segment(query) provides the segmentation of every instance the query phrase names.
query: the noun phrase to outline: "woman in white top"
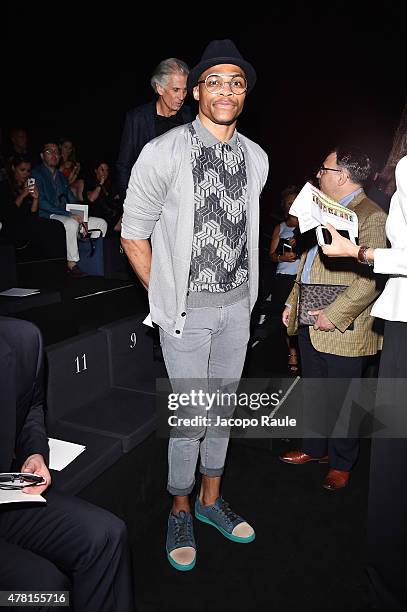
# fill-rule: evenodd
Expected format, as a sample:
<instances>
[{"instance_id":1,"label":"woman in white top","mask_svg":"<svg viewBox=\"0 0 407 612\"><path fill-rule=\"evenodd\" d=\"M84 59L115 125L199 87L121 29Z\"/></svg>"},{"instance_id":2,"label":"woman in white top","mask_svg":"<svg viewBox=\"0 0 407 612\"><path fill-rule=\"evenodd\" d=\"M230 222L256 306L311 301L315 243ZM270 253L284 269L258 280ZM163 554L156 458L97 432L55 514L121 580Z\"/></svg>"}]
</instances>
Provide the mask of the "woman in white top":
<instances>
[{"instance_id":1,"label":"woman in white top","mask_svg":"<svg viewBox=\"0 0 407 612\"><path fill-rule=\"evenodd\" d=\"M362 263L374 266L374 273L389 275L385 288L373 307L371 314L385 320L384 342L378 377L386 379L379 385L375 416L387 425L388 437L372 439L372 448L368 516L368 571L375 605L384 610L407 610L407 583L406 579L407 561L407 347L407 155L397 163L395 174L397 188L392 198L386 226L386 233L391 245L389 249L374 249L364 246L358 247L338 234L333 227L328 226L333 238L331 245L322 247L327 256L354 257Z\"/></svg>"}]
</instances>

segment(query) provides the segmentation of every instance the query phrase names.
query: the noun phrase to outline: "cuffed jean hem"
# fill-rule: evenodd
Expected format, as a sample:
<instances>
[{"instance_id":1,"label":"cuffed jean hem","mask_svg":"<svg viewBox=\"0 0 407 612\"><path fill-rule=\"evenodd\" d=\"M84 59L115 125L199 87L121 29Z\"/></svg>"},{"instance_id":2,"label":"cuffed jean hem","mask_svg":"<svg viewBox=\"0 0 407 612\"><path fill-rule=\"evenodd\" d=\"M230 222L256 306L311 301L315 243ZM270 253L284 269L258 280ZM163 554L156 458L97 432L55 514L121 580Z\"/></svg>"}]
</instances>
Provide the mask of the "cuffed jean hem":
<instances>
[{"instance_id":1,"label":"cuffed jean hem","mask_svg":"<svg viewBox=\"0 0 407 612\"><path fill-rule=\"evenodd\" d=\"M217 477L222 476L222 475L224 471L224 467L213 469L209 468L205 468L201 463L199 470L201 474L211 477Z\"/></svg>"},{"instance_id":2,"label":"cuffed jean hem","mask_svg":"<svg viewBox=\"0 0 407 612\"><path fill-rule=\"evenodd\" d=\"M190 494L194 488L195 482L189 487L184 489L180 489L173 487L172 486L168 484L167 487L168 492L172 495L177 496L185 496Z\"/></svg>"}]
</instances>

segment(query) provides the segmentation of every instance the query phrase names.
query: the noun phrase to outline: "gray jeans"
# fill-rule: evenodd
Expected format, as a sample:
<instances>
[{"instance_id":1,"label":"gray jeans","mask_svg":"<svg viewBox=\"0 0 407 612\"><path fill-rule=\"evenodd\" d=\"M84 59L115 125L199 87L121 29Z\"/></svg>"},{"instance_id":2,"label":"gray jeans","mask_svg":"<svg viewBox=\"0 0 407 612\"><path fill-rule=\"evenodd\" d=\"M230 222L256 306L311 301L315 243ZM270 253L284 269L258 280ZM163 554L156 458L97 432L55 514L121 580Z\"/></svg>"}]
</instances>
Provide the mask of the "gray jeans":
<instances>
[{"instance_id":1,"label":"gray jeans","mask_svg":"<svg viewBox=\"0 0 407 612\"><path fill-rule=\"evenodd\" d=\"M160 339L165 362L174 393L189 393L195 382L199 379L201 389L209 393L218 391L221 381L228 381L227 391L231 393L236 391L244 364L249 336L250 312L248 297L230 305L219 307L188 308L186 321L182 337L178 338L171 336L160 328ZM207 427L173 428L169 442L168 455L169 468L168 479L168 491L173 495L188 495L192 490L195 483L195 474L198 456L200 451L200 473L213 477L222 475L229 439L229 427L223 435L207 435ZM190 406L182 412L192 417L199 415L204 416L208 414L204 406L194 407ZM234 389L229 383L234 380Z\"/></svg>"}]
</instances>

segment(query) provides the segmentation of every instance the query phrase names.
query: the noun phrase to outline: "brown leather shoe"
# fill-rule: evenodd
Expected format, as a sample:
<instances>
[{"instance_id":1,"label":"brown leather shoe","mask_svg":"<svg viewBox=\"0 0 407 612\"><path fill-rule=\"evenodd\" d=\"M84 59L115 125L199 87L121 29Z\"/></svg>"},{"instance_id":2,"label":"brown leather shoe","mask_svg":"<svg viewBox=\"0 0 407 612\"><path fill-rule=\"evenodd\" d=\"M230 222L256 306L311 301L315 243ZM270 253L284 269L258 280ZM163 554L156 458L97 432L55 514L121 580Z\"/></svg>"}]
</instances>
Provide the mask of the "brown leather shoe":
<instances>
[{"instance_id":1,"label":"brown leather shoe","mask_svg":"<svg viewBox=\"0 0 407 612\"><path fill-rule=\"evenodd\" d=\"M67 268L67 273L70 277L75 278L82 278L90 275L87 274L87 273L81 270L80 269L76 264L75 266L71 268Z\"/></svg>"},{"instance_id":2,"label":"brown leather shoe","mask_svg":"<svg viewBox=\"0 0 407 612\"><path fill-rule=\"evenodd\" d=\"M294 450L296 451L291 451L283 453L279 458L282 461L286 463L298 465L304 464L313 461L317 461L320 463L328 463L328 455L320 458L316 458L309 455L305 453L300 450Z\"/></svg>"},{"instance_id":3,"label":"brown leather shoe","mask_svg":"<svg viewBox=\"0 0 407 612\"><path fill-rule=\"evenodd\" d=\"M330 469L324 480L323 485L324 488L331 491L334 491L347 486L349 481L350 473L347 471L338 470L334 469Z\"/></svg>"}]
</instances>

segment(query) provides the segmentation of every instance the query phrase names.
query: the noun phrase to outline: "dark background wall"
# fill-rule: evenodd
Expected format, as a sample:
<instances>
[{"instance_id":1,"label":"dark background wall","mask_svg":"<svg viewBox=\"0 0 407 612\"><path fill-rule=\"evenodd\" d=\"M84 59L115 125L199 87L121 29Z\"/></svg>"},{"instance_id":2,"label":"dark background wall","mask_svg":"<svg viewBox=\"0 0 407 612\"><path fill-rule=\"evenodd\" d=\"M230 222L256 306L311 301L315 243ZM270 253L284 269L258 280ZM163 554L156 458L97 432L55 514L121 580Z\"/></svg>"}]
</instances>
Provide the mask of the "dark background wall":
<instances>
[{"instance_id":1,"label":"dark background wall","mask_svg":"<svg viewBox=\"0 0 407 612\"><path fill-rule=\"evenodd\" d=\"M244 56L252 62L258 72L258 82L248 101L238 126L241 131L261 144L270 156L271 176L268 203L275 202L281 189L288 183L302 183L313 174L330 147L339 141L351 141L368 149L379 167L385 162L407 96L405 75L406 35L403 2L386 3L377 14L371 4L342 2L321 3L293 1L265 10L254 4L239 10L228 3L228 11L222 11L217 3L145 8L143 17L138 5L89 3L62 5L24 4L9 8L6 44L8 51L4 65L5 107L2 124L5 129L17 124L27 126L33 143L38 144L43 134L70 135L78 145L80 159L85 161L100 153L116 158L125 111L152 98L149 78L154 66L165 57L178 56L192 66L198 61L205 45L214 38L232 38Z\"/></svg>"}]
</instances>

